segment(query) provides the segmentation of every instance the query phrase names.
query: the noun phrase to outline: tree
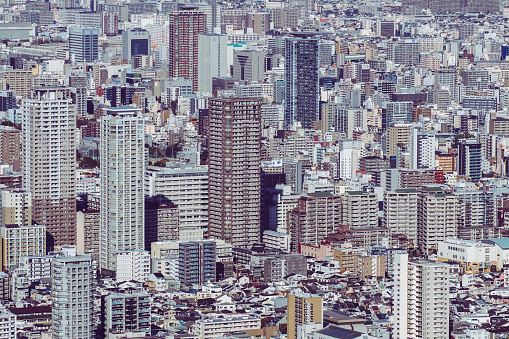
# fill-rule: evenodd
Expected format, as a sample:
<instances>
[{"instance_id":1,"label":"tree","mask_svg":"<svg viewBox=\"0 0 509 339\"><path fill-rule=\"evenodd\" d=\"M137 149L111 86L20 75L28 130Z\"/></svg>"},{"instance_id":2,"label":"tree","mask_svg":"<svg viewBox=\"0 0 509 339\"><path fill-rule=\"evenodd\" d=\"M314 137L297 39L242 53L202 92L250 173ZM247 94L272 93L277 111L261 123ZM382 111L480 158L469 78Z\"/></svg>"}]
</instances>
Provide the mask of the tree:
<instances>
[{"instance_id":1,"label":"tree","mask_svg":"<svg viewBox=\"0 0 509 339\"><path fill-rule=\"evenodd\" d=\"M279 325L279 332L282 334L287 334L287 323L283 323Z\"/></svg>"},{"instance_id":2,"label":"tree","mask_svg":"<svg viewBox=\"0 0 509 339\"><path fill-rule=\"evenodd\" d=\"M261 318L261 328L267 327L270 321L270 319L266 317L262 317L264 318Z\"/></svg>"}]
</instances>

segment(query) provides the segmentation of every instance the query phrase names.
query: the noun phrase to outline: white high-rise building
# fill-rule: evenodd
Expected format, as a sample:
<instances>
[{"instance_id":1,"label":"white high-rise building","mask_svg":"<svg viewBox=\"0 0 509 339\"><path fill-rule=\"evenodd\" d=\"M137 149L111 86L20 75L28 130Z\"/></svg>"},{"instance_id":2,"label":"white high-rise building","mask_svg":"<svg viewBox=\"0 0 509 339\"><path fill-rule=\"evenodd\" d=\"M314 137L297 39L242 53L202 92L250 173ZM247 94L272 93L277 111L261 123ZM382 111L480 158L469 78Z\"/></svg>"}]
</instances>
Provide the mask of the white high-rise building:
<instances>
[{"instance_id":1,"label":"white high-rise building","mask_svg":"<svg viewBox=\"0 0 509 339\"><path fill-rule=\"evenodd\" d=\"M435 154L437 142L434 134L429 134L423 133L422 128L412 128L411 137L411 144L412 148L411 157L411 163L412 169L435 169Z\"/></svg>"},{"instance_id":2,"label":"white high-rise building","mask_svg":"<svg viewBox=\"0 0 509 339\"><path fill-rule=\"evenodd\" d=\"M58 339L87 339L92 337L92 314L93 310L92 285L92 273L91 256L87 255L68 257L61 256L53 259L51 271L52 281L51 299L53 303L52 309L53 331L53 338Z\"/></svg>"},{"instance_id":3,"label":"white high-rise building","mask_svg":"<svg viewBox=\"0 0 509 339\"><path fill-rule=\"evenodd\" d=\"M394 265L394 312L393 325L394 337L400 339L416 338L429 339L449 339L449 264L420 259L412 262L406 254L395 254Z\"/></svg>"},{"instance_id":4,"label":"white high-rise building","mask_svg":"<svg viewBox=\"0 0 509 339\"><path fill-rule=\"evenodd\" d=\"M16 315L11 312L2 305L0 308L0 339L9 339L16 338Z\"/></svg>"},{"instance_id":5,"label":"white high-rise building","mask_svg":"<svg viewBox=\"0 0 509 339\"><path fill-rule=\"evenodd\" d=\"M227 77L227 36L218 34L203 34L198 36L198 91L205 93L212 93L212 77Z\"/></svg>"},{"instance_id":6,"label":"white high-rise building","mask_svg":"<svg viewBox=\"0 0 509 339\"><path fill-rule=\"evenodd\" d=\"M101 146L100 150L101 172L100 241L100 266L103 274L110 274L116 271L116 260L118 252L144 250L144 203L143 180L145 167L144 128L144 121L140 109L132 107L119 107L117 108L105 108L105 114L101 120Z\"/></svg>"},{"instance_id":7,"label":"white high-rise building","mask_svg":"<svg viewBox=\"0 0 509 339\"><path fill-rule=\"evenodd\" d=\"M119 252L117 255L117 264L116 279L117 283L132 281L145 282L149 276L150 272L150 252L146 251L128 251L124 252Z\"/></svg>"}]
</instances>

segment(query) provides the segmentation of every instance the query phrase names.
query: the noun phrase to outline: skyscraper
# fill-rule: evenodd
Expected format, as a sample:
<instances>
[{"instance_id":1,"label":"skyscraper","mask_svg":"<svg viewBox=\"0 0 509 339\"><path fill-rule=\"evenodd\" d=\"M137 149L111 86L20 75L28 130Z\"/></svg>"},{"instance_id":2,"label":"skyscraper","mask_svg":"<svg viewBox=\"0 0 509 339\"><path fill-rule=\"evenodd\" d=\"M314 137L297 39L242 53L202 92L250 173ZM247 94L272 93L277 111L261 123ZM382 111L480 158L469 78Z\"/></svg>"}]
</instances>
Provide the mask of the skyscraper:
<instances>
[{"instance_id":1,"label":"skyscraper","mask_svg":"<svg viewBox=\"0 0 509 339\"><path fill-rule=\"evenodd\" d=\"M68 257L60 256L53 259L51 266L52 287L51 292L51 298L53 302L52 308L53 332L53 338L60 339L87 339L92 337L92 313L93 309L92 286L92 274L91 257L87 255Z\"/></svg>"},{"instance_id":2,"label":"skyscraper","mask_svg":"<svg viewBox=\"0 0 509 339\"><path fill-rule=\"evenodd\" d=\"M145 55L149 55L150 36L148 31L144 29L140 28L134 28L123 31L122 36L122 55L124 59L131 60L135 56Z\"/></svg>"},{"instance_id":3,"label":"skyscraper","mask_svg":"<svg viewBox=\"0 0 509 339\"><path fill-rule=\"evenodd\" d=\"M210 159L209 170L209 231L211 236L224 240L234 246L249 247L260 239L260 152L261 118L261 103L259 99L247 98L212 98L209 102Z\"/></svg>"},{"instance_id":4,"label":"skyscraper","mask_svg":"<svg viewBox=\"0 0 509 339\"><path fill-rule=\"evenodd\" d=\"M75 62L82 62L84 61L90 63L98 60L98 38L99 32L97 28L87 27L78 27L69 27L69 51L71 55L74 55Z\"/></svg>"},{"instance_id":5,"label":"skyscraper","mask_svg":"<svg viewBox=\"0 0 509 339\"><path fill-rule=\"evenodd\" d=\"M100 266L102 275L114 275L116 268L116 257L119 252L144 250L144 200L143 183L145 163L144 132L144 122L140 109L131 107L120 107L118 108L105 108L105 114L101 120L101 146L100 151L101 169L100 248Z\"/></svg>"},{"instance_id":6,"label":"skyscraper","mask_svg":"<svg viewBox=\"0 0 509 339\"><path fill-rule=\"evenodd\" d=\"M200 34L198 40L198 91L201 92L212 93L212 77L227 77L227 57L226 53L227 43L227 36L218 34Z\"/></svg>"},{"instance_id":7,"label":"skyscraper","mask_svg":"<svg viewBox=\"0 0 509 339\"><path fill-rule=\"evenodd\" d=\"M169 14L169 77L181 77L192 80L194 91L198 90L198 35L207 33L206 20L204 13L195 9L194 7L185 7L180 10Z\"/></svg>"},{"instance_id":8,"label":"skyscraper","mask_svg":"<svg viewBox=\"0 0 509 339\"><path fill-rule=\"evenodd\" d=\"M285 44L285 129L288 129L296 120L301 123L303 128L309 129L313 127L313 122L319 120L319 99L318 56L318 47L319 39L313 37L313 35L304 33L300 34L294 34L294 37L286 38Z\"/></svg>"},{"instance_id":9,"label":"skyscraper","mask_svg":"<svg viewBox=\"0 0 509 339\"><path fill-rule=\"evenodd\" d=\"M394 325L393 334L395 338L404 339L408 338L439 339L449 338L449 264L435 262L422 259L410 261L407 254L395 254L394 265Z\"/></svg>"},{"instance_id":10,"label":"skyscraper","mask_svg":"<svg viewBox=\"0 0 509 339\"><path fill-rule=\"evenodd\" d=\"M56 87L42 87L33 89L29 98L23 100L21 107L22 123L21 143L22 147L22 169L24 189L32 195L32 202L33 208L32 217L36 224L46 226L50 236L49 243L49 251L54 246L75 244L76 224L76 139L75 128L76 124L75 107L71 102L69 89Z\"/></svg>"}]
</instances>

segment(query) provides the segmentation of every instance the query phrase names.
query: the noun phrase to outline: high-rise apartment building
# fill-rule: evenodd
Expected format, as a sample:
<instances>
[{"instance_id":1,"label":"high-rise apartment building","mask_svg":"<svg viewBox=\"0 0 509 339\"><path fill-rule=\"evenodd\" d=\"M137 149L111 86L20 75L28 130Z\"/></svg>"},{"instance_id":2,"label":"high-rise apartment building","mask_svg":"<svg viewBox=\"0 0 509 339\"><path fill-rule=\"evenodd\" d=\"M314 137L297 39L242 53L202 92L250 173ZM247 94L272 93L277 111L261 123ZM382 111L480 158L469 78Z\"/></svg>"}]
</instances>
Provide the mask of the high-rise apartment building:
<instances>
[{"instance_id":1,"label":"high-rise apartment building","mask_svg":"<svg viewBox=\"0 0 509 339\"><path fill-rule=\"evenodd\" d=\"M0 164L7 164L11 166L19 166L19 163L21 155L20 130L7 126L0 126Z\"/></svg>"},{"instance_id":2,"label":"high-rise apartment building","mask_svg":"<svg viewBox=\"0 0 509 339\"><path fill-rule=\"evenodd\" d=\"M287 299L287 335L288 339L294 339L298 338L297 333L299 325L310 324L323 324L323 301L321 296L311 294L302 293L300 294L288 294Z\"/></svg>"},{"instance_id":3,"label":"high-rise apartment building","mask_svg":"<svg viewBox=\"0 0 509 339\"><path fill-rule=\"evenodd\" d=\"M403 339L412 338L435 339L449 339L449 281L450 277L448 264L420 259L415 261L409 260L407 253L402 254L395 254L394 263L394 321L393 334L395 338Z\"/></svg>"},{"instance_id":4,"label":"high-rise apartment building","mask_svg":"<svg viewBox=\"0 0 509 339\"><path fill-rule=\"evenodd\" d=\"M218 34L200 34L198 40L198 91L201 92L213 94L212 87L212 77L227 77L227 36Z\"/></svg>"},{"instance_id":5,"label":"high-rise apartment building","mask_svg":"<svg viewBox=\"0 0 509 339\"><path fill-rule=\"evenodd\" d=\"M194 91L198 90L198 35L207 33L206 20L205 14L201 11L196 10L192 7L184 8L183 9L169 14L169 77L182 77L186 79L192 80L193 88Z\"/></svg>"},{"instance_id":6,"label":"high-rise apartment building","mask_svg":"<svg viewBox=\"0 0 509 339\"><path fill-rule=\"evenodd\" d=\"M32 195L28 192L22 189L14 188L8 187L10 188L3 188L0 192L0 205L1 209L0 212L1 226L16 224L21 226L32 225Z\"/></svg>"},{"instance_id":7,"label":"high-rise apartment building","mask_svg":"<svg viewBox=\"0 0 509 339\"><path fill-rule=\"evenodd\" d=\"M13 69L2 73L2 76L5 80L10 90L12 90L16 95L25 97L29 97L32 78L32 72L28 70L17 69Z\"/></svg>"},{"instance_id":8,"label":"high-rise apartment building","mask_svg":"<svg viewBox=\"0 0 509 339\"><path fill-rule=\"evenodd\" d=\"M77 212L77 241L76 246L78 254L84 254L91 255L93 261L97 263L99 262L100 244L100 214L99 210L88 209L90 210L81 211Z\"/></svg>"},{"instance_id":9,"label":"high-rise apartment building","mask_svg":"<svg viewBox=\"0 0 509 339\"><path fill-rule=\"evenodd\" d=\"M457 77L457 70L454 68L446 68L442 69L438 69L434 70L434 95L433 102L438 105L439 98L437 95L439 94L439 90L444 89L449 91L452 100L457 100L458 91L457 84L458 84Z\"/></svg>"},{"instance_id":10,"label":"high-rise apartment building","mask_svg":"<svg viewBox=\"0 0 509 339\"><path fill-rule=\"evenodd\" d=\"M430 133L426 133L420 128L412 128L411 135L411 145L412 149L411 156L411 169L435 169L435 162L436 158L435 153L437 142L435 135Z\"/></svg>"},{"instance_id":11,"label":"high-rise apartment building","mask_svg":"<svg viewBox=\"0 0 509 339\"><path fill-rule=\"evenodd\" d=\"M287 129L296 121L300 122L303 128L311 129L313 126L313 122L319 120L319 100L318 57L318 48L319 40L311 34L302 33L286 39L285 44L285 129Z\"/></svg>"},{"instance_id":12,"label":"high-rise apartment building","mask_svg":"<svg viewBox=\"0 0 509 339\"><path fill-rule=\"evenodd\" d=\"M140 28L132 28L122 32L122 54L123 58L128 60L132 60L134 56L138 56L149 55L150 35L148 31L144 29Z\"/></svg>"},{"instance_id":13,"label":"high-rise apartment building","mask_svg":"<svg viewBox=\"0 0 509 339\"><path fill-rule=\"evenodd\" d=\"M21 144L22 148L22 169L24 189L32 195L32 218L36 224L46 226L48 232L51 237L49 243L50 247L71 244L75 244L76 224L76 136L75 132L76 122L75 107L71 101L68 89L55 87L40 87L33 89L30 98L24 99L21 106L22 122Z\"/></svg>"},{"instance_id":14,"label":"high-rise apartment building","mask_svg":"<svg viewBox=\"0 0 509 339\"><path fill-rule=\"evenodd\" d=\"M78 27L74 26L69 28L69 53L74 56L75 63L85 62L90 63L98 60L98 38L99 32L97 28L87 27Z\"/></svg>"},{"instance_id":15,"label":"high-rise apartment building","mask_svg":"<svg viewBox=\"0 0 509 339\"><path fill-rule=\"evenodd\" d=\"M209 102L209 155L210 159L209 170L209 228L210 236L222 239L234 246L249 247L260 239L260 163L261 103L259 99L247 98L212 98Z\"/></svg>"},{"instance_id":16,"label":"high-rise apartment building","mask_svg":"<svg viewBox=\"0 0 509 339\"><path fill-rule=\"evenodd\" d=\"M321 119L322 123L322 133L333 132L337 132L344 133L346 139L352 140L353 138L354 131L358 132L367 130L367 123L366 110L349 108L348 105L341 103L324 103L322 106L322 115Z\"/></svg>"},{"instance_id":17,"label":"high-rise apartment building","mask_svg":"<svg viewBox=\"0 0 509 339\"><path fill-rule=\"evenodd\" d=\"M4 271L13 268L19 261L20 257L44 255L46 254L46 227L38 225L23 225L11 224L0 227L1 249L2 251L0 255L2 258L2 267Z\"/></svg>"},{"instance_id":18,"label":"high-rise apartment building","mask_svg":"<svg viewBox=\"0 0 509 339\"><path fill-rule=\"evenodd\" d=\"M421 192L418 209L418 246L426 253L429 251L437 248L438 242L443 241L449 238L456 238L458 233L459 219L463 211L457 197L455 195L438 191L432 191L430 192Z\"/></svg>"},{"instance_id":19,"label":"high-rise apartment building","mask_svg":"<svg viewBox=\"0 0 509 339\"><path fill-rule=\"evenodd\" d=\"M417 246L418 228L418 212L419 192L414 189L397 189L393 191L386 191L384 194L384 211L383 226L389 230L393 235L402 234L407 236L409 242L413 242L411 246Z\"/></svg>"},{"instance_id":20,"label":"high-rise apartment building","mask_svg":"<svg viewBox=\"0 0 509 339\"><path fill-rule=\"evenodd\" d=\"M481 161L482 159L482 145L474 140L462 140L458 146L457 167L456 167L459 175L470 176L472 181L477 182L481 179L482 173Z\"/></svg>"},{"instance_id":21,"label":"high-rise apartment building","mask_svg":"<svg viewBox=\"0 0 509 339\"><path fill-rule=\"evenodd\" d=\"M116 256L118 252L144 250L144 196L143 185L145 165L144 130L144 122L140 109L132 107L120 107L118 108L105 108L103 117L101 119L101 145L100 149L101 169L101 175L100 224L101 228L100 249L100 266L103 274L112 274L116 269Z\"/></svg>"},{"instance_id":22,"label":"high-rise apartment building","mask_svg":"<svg viewBox=\"0 0 509 339\"><path fill-rule=\"evenodd\" d=\"M342 225L347 225L351 228L355 228L359 229L366 228L373 228L378 227L378 199L376 194L363 191L347 191L342 197L343 201L342 208Z\"/></svg>"},{"instance_id":23,"label":"high-rise apartment building","mask_svg":"<svg viewBox=\"0 0 509 339\"><path fill-rule=\"evenodd\" d=\"M60 256L53 259L51 266L52 287L51 291L52 307L52 330L53 338L64 339L87 339L92 337L93 323L92 325L93 297L92 282L93 276L92 272L91 257L87 255L80 256Z\"/></svg>"},{"instance_id":24,"label":"high-rise apartment building","mask_svg":"<svg viewBox=\"0 0 509 339\"><path fill-rule=\"evenodd\" d=\"M119 17L118 13L112 12L103 12L103 33L107 36L116 36L118 33L118 27Z\"/></svg>"},{"instance_id":25,"label":"high-rise apartment building","mask_svg":"<svg viewBox=\"0 0 509 339\"><path fill-rule=\"evenodd\" d=\"M411 128L409 124L395 124L387 128L386 137L386 145L385 150L387 155L397 155L398 151L398 147L405 145L409 143L411 139Z\"/></svg>"},{"instance_id":26,"label":"high-rise apartment building","mask_svg":"<svg viewBox=\"0 0 509 339\"><path fill-rule=\"evenodd\" d=\"M130 333L131 336L134 332L138 336L143 337L150 334L150 318L151 314L150 307L150 295L142 292L136 293L116 293L108 295L104 298L102 313L102 317L104 322L104 331L101 335L105 338L121 337L122 334Z\"/></svg>"},{"instance_id":27,"label":"high-rise apartment building","mask_svg":"<svg viewBox=\"0 0 509 339\"><path fill-rule=\"evenodd\" d=\"M301 197L298 201L295 209L287 214L288 230L291 237L291 250L297 252L300 244L309 244L317 246L325 238L330 234L334 233L336 229L341 223L342 210L341 197L333 195L327 192L314 192L316 193Z\"/></svg>"},{"instance_id":28,"label":"high-rise apartment building","mask_svg":"<svg viewBox=\"0 0 509 339\"><path fill-rule=\"evenodd\" d=\"M216 242L213 240L205 240L201 241L192 241L179 243L179 269L178 273L179 281L185 285L202 284L206 283L208 281L214 282L216 279Z\"/></svg>"},{"instance_id":29,"label":"high-rise apartment building","mask_svg":"<svg viewBox=\"0 0 509 339\"><path fill-rule=\"evenodd\" d=\"M181 235L189 231L198 230L203 234L208 228L208 166L197 166L195 167L179 167L171 168L149 167L145 172L145 195L152 197L163 197L169 200L178 207L178 233Z\"/></svg>"}]
</instances>

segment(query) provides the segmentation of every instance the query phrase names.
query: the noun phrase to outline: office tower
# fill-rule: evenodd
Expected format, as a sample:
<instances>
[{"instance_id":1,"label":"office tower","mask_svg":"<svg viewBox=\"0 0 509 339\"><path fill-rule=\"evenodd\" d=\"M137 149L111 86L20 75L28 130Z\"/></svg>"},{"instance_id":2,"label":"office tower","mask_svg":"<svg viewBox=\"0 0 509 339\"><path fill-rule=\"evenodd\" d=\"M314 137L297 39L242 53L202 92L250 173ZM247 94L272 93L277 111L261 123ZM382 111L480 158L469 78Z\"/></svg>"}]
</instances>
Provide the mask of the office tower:
<instances>
[{"instance_id":1,"label":"office tower","mask_svg":"<svg viewBox=\"0 0 509 339\"><path fill-rule=\"evenodd\" d=\"M146 170L145 175L145 195L151 197L163 197L178 206L178 232L179 236L183 235L187 233L197 231L202 234L197 238L202 238L208 227L208 166L197 166L195 167L181 167L169 168L151 167Z\"/></svg>"},{"instance_id":2,"label":"office tower","mask_svg":"<svg viewBox=\"0 0 509 339\"><path fill-rule=\"evenodd\" d=\"M321 296L305 293L300 293L298 294L288 294L287 299L287 335L288 339L296 339L297 337L298 326L308 324L323 324L323 301Z\"/></svg>"},{"instance_id":3,"label":"office tower","mask_svg":"<svg viewBox=\"0 0 509 339\"><path fill-rule=\"evenodd\" d=\"M294 34L294 37L286 38L285 44L285 129L288 129L293 123L297 121L301 123L303 128L310 129L313 127L313 122L319 120L319 90L318 67L318 45L319 39L313 37L313 35L301 34Z\"/></svg>"},{"instance_id":4,"label":"office tower","mask_svg":"<svg viewBox=\"0 0 509 339\"><path fill-rule=\"evenodd\" d=\"M458 197L452 194L446 193L440 191L436 192L431 192L425 193L421 192L418 207L418 245L425 254L432 250L436 249L439 242L444 241L449 238L457 238L459 221L463 212Z\"/></svg>"},{"instance_id":5,"label":"office tower","mask_svg":"<svg viewBox=\"0 0 509 339\"><path fill-rule=\"evenodd\" d=\"M218 34L200 34L198 38L198 91L201 92L213 94L212 85L212 77L227 77L227 57L226 53L227 43L227 36Z\"/></svg>"},{"instance_id":6,"label":"office tower","mask_svg":"<svg viewBox=\"0 0 509 339\"><path fill-rule=\"evenodd\" d=\"M136 293L114 293L106 296L103 303L102 316L104 323L104 330L103 337L108 338L112 335L118 335L114 337L121 337L120 334L135 333L140 336L146 336L150 334L150 295L142 292Z\"/></svg>"},{"instance_id":7,"label":"office tower","mask_svg":"<svg viewBox=\"0 0 509 339\"><path fill-rule=\"evenodd\" d=\"M30 98L24 99L21 106L22 122L21 144L23 149L22 158L23 188L31 194L33 207L32 218L37 225L45 225L50 237L49 242L50 250L55 246L75 244L76 224L76 134L75 130L76 124L75 107L69 98L69 90L64 88L50 87L33 88Z\"/></svg>"},{"instance_id":8,"label":"office tower","mask_svg":"<svg viewBox=\"0 0 509 339\"><path fill-rule=\"evenodd\" d=\"M25 256L29 256L46 255L46 227L38 225L30 225L8 224L1 227L0 232L2 253L0 254L2 257L2 266L4 271L11 269L18 264L20 257Z\"/></svg>"},{"instance_id":9,"label":"office tower","mask_svg":"<svg viewBox=\"0 0 509 339\"><path fill-rule=\"evenodd\" d=\"M386 109L382 111L382 130L384 131L389 128L392 124L394 122L404 123L408 123L413 121L413 102L409 101L407 102L388 102Z\"/></svg>"},{"instance_id":10,"label":"office tower","mask_svg":"<svg viewBox=\"0 0 509 339\"><path fill-rule=\"evenodd\" d=\"M239 51L234 51L233 60L232 77L237 80L254 81L260 81L264 79L265 73L265 53L260 51L250 50L237 50Z\"/></svg>"},{"instance_id":11,"label":"office tower","mask_svg":"<svg viewBox=\"0 0 509 339\"><path fill-rule=\"evenodd\" d=\"M289 233L291 236L291 250L297 253L300 244L309 244L317 246L324 239L330 234L333 234L341 223L342 210L341 197L333 195L327 192L317 192L300 198L297 203L297 207L288 213L288 221Z\"/></svg>"},{"instance_id":12,"label":"office tower","mask_svg":"<svg viewBox=\"0 0 509 339\"><path fill-rule=\"evenodd\" d=\"M193 91L198 91L198 35L207 33L205 13L196 10L192 7L184 7L183 9L169 14L169 77L182 77L192 81L192 87Z\"/></svg>"},{"instance_id":13,"label":"office tower","mask_svg":"<svg viewBox=\"0 0 509 339\"><path fill-rule=\"evenodd\" d=\"M482 173L481 165L482 155L481 156L482 145L474 140L461 140L458 146L457 169L459 175L465 176L469 176L473 182L477 182L481 179Z\"/></svg>"},{"instance_id":14,"label":"office tower","mask_svg":"<svg viewBox=\"0 0 509 339\"><path fill-rule=\"evenodd\" d=\"M128 60L132 60L134 56L149 55L150 36L148 31L144 29L140 28L132 28L122 32L122 54L123 58Z\"/></svg>"},{"instance_id":15,"label":"office tower","mask_svg":"<svg viewBox=\"0 0 509 339\"><path fill-rule=\"evenodd\" d=\"M98 36L99 32L97 28L87 27L69 27L69 53L74 56L74 60L78 63L85 62L90 63L98 60Z\"/></svg>"},{"instance_id":16,"label":"office tower","mask_svg":"<svg viewBox=\"0 0 509 339\"><path fill-rule=\"evenodd\" d=\"M118 33L118 27L119 17L118 13L112 12L103 12L103 33L107 36L116 36Z\"/></svg>"},{"instance_id":17,"label":"office tower","mask_svg":"<svg viewBox=\"0 0 509 339\"><path fill-rule=\"evenodd\" d=\"M100 147L101 173L100 225L101 229L100 248L100 265L102 274L113 275L116 269L116 256L118 252L144 250L144 200L143 183L145 166L144 129L144 121L140 109L132 107L122 107L118 108L104 108L105 115L101 118L101 143Z\"/></svg>"},{"instance_id":18,"label":"office tower","mask_svg":"<svg viewBox=\"0 0 509 339\"><path fill-rule=\"evenodd\" d=\"M1 210L0 214L1 222L1 226L16 224L22 226L32 225L32 195L28 192L22 189L14 188L8 187L10 188L3 188L0 192L0 202Z\"/></svg>"},{"instance_id":19,"label":"office tower","mask_svg":"<svg viewBox=\"0 0 509 339\"><path fill-rule=\"evenodd\" d=\"M224 240L234 246L247 248L260 240L260 145L261 125L260 100L249 98L212 98L209 102L209 128L210 138L209 155L210 159L209 170L209 230L210 236Z\"/></svg>"},{"instance_id":20,"label":"office tower","mask_svg":"<svg viewBox=\"0 0 509 339\"><path fill-rule=\"evenodd\" d=\"M51 266L52 287L51 291L52 309L52 329L53 338L60 339L87 339L92 337L92 318L93 306L92 273L91 257L87 255L68 257L60 256L53 259Z\"/></svg>"},{"instance_id":21,"label":"office tower","mask_svg":"<svg viewBox=\"0 0 509 339\"><path fill-rule=\"evenodd\" d=\"M400 234L406 235L409 242L411 247L417 247L418 227L418 212L419 194L417 190L413 189L397 189L393 191L386 191L384 194L384 202L383 227L387 228L393 235Z\"/></svg>"},{"instance_id":22,"label":"office tower","mask_svg":"<svg viewBox=\"0 0 509 339\"><path fill-rule=\"evenodd\" d=\"M92 261L97 263L99 262L100 248L100 214L99 210L88 209L90 210L86 210L77 212L77 235L76 248L78 254L86 254L92 256Z\"/></svg>"},{"instance_id":23,"label":"office tower","mask_svg":"<svg viewBox=\"0 0 509 339\"><path fill-rule=\"evenodd\" d=\"M435 339L449 339L449 289L450 269L448 264L423 259L409 260L407 253L403 254L395 254L394 261L394 325L393 329L395 338L403 339L412 338Z\"/></svg>"},{"instance_id":24,"label":"office tower","mask_svg":"<svg viewBox=\"0 0 509 339\"><path fill-rule=\"evenodd\" d=\"M179 244L179 266L178 273L179 281L183 284L190 286L195 284L202 285L208 281L214 282L216 279L216 242L213 240L205 240L201 241L196 241L184 242Z\"/></svg>"},{"instance_id":25,"label":"office tower","mask_svg":"<svg viewBox=\"0 0 509 339\"><path fill-rule=\"evenodd\" d=\"M411 145L412 149L411 154L411 169L435 169L435 152L437 147L437 143L435 135L429 133L425 133L422 128L412 128L411 137Z\"/></svg>"},{"instance_id":26,"label":"office tower","mask_svg":"<svg viewBox=\"0 0 509 339\"><path fill-rule=\"evenodd\" d=\"M342 196L343 200L342 210L342 225L348 225L351 229L359 228L357 229L366 228L373 228L378 227L378 199L376 194L363 191L348 191Z\"/></svg>"}]
</instances>

